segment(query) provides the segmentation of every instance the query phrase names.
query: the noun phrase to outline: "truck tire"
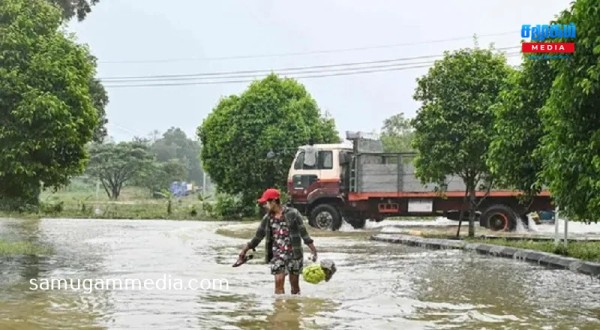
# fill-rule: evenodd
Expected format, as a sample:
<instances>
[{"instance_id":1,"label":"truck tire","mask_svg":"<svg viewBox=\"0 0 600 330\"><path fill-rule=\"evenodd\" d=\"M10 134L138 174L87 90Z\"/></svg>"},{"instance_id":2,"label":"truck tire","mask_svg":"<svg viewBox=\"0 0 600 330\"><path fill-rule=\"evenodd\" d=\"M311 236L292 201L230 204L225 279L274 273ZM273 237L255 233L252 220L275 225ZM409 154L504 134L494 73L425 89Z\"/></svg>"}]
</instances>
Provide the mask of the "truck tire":
<instances>
[{"instance_id":1,"label":"truck tire","mask_svg":"<svg viewBox=\"0 0 600 330\"><path fill-rule=\"evenodd\" d=\"M352 217L348 217L350 218L344 219L355 229L361 229L365 227L366 222L366 218L359 218L361 217L356 218Z\"/></svg>"},{"instance_id":2,"label":"truck tire","mask_svg":"<svg viewBox=\"0 0 600 330\"><path fill-rule=\"evenodd\" d=\"M342 219L340 214L338 210L334 206L327 204L320 204L313 209L310 214L309 223L312 226L321 229L329 229L333 231L339 230L342 224Z\"/></svg>"},{"instance_id":3,"label":"truck tire","mask_svg":"<svg viewBox=\"0 0 600 330\"><path fill-rule=\"evenodd\" d=\"M515 212L511 207L504 205L500 204L496 204L489 207L482 213L480 220L480 224L485 227L491 230L496 231L513 231L516 227L517 216Z\"/></svg>"}]
</instances>

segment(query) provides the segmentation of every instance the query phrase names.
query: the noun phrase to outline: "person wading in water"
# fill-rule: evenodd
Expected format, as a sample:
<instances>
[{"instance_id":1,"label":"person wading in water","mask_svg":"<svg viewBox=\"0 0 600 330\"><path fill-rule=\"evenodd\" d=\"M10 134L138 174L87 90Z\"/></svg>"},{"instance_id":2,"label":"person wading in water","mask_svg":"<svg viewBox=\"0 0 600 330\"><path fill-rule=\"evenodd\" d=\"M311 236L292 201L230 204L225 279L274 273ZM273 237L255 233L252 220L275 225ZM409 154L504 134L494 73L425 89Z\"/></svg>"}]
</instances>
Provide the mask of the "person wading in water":
<instances>
[{"instance_id":1,"label":"person wading in water","mask_svg":"<svg viewBox=\"0 0 600 330\"><path fill-rule=\"evenodd\" d=\"M264 238L266 251L265 262L270 264L271 272L275 280L275 294L284 294L285 276L289 275L292 294L300 294L299 277L303 268L303 243L309 247L312 253L312 261L317 261L317 252L313 240L309 235L304 225L302 216L298 210L292 207L282 206L280 200L280 192L276 189L267 189L258 201L260 205L264 206L267 212L263 218L254 236L246 245L239 255L239 260L243 260L248 250L255 249Z\"/></svg>"}]
</instances>

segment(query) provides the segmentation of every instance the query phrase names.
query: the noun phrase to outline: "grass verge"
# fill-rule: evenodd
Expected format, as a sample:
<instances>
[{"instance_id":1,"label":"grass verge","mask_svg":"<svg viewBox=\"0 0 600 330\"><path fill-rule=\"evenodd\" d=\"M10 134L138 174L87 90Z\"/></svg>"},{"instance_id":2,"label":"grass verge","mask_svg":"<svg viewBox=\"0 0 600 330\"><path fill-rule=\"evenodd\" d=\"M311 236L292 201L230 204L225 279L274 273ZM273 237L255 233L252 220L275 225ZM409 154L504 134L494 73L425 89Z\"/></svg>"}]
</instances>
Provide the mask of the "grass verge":
<instances>
[{"instance_id":1,"label":"grass verge","mask_svg":"<svg viewBox=\"0 0 600 330\"><path fill-rule=\"evenodd\" d=\"M214 220L214 217L207 214L198 206L174 202L171 207L170 213L167 209L167 203L154 202L150 201L134 201L136 202L122 203L117 202L91 203L89 205L65 202L60 208L43 208L36 212L11 213L5 212L0 213L0 217L13 218L63 218L86 219L159 219L188 220Z\"/></svg>"},{"instance_id":2,"label":"grass verge","mask_svg":"<svg viewBox=\"0 0 600 330\"><path fill-rule=\"evenodd\" d=\"M9 218L33 219L46 218L100 219L157 219L180 220L198 220L202 221L229 220L215 215L213 203L201 200L196 194L180 198L175 198L170 201L166 199L149 197L148 193L134 187L123 188L122 194L118 201L112 201L101 194L97 196L87 191L62 191L54 193L44 192L40 198L40 206L37 211L21 212L0 212L0 217Z\"/></svg>"},{"instance_id":3,"label":"grass verge","mask_svg":"<svg viewBox=\"0 0 600 330\"><path fill-rule=\"evenodd\" d=\"M44 255L50 253L51 249L41 246L25 241L10 242L6 241L0 240L0 256L30 255Z\"/></svg>"}]
</instances>

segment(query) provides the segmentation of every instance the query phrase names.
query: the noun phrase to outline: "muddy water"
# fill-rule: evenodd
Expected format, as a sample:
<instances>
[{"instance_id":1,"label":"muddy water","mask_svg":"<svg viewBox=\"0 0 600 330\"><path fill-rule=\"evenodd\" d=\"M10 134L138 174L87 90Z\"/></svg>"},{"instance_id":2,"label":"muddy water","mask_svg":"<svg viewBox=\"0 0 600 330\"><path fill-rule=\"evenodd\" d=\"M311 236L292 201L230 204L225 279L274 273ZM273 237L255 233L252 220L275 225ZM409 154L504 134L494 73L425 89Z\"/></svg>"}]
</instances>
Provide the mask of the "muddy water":
<instances>
[{"instance_id":1,"label":"muddy water","mask_svg":"<svg viewBox=\"0 0 600 330\"><path fill-rule=\"evenodd\" d=\"M60 220L24 221L0 220L0 237L7 239L28 239L53 248L52 255L36 257L0 258L0 329L52 329L63 328L108 329L372 329L587 329L600 328L600 283L590 277L563 270L552 270L522 262L469 254L457 251L433 251L368 241L368 233L348 231L322 235L311 229L322 258L334 259L339 269L330 283L316 285L301 282L302 296L274 297L272 277L261 260L263 244L258 247L257 258L239 268L231 268L242 245L253 231L255 224L235 225L224 223L155 221ZM40 288L46 278L75 280L68 287ZM95 281L96 289L90 287L90 280ZM38 285L37 291L30 280Z\"/></svg>"}]
</instances>

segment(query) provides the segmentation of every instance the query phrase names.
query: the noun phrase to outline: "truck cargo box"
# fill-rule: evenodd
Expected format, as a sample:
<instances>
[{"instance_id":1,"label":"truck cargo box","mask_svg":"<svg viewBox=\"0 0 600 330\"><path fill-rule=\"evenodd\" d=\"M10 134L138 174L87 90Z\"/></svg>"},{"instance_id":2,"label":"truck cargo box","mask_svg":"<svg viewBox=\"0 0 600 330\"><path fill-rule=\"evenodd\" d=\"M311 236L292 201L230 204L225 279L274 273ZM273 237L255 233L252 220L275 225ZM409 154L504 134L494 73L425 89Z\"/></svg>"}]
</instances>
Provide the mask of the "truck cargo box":
<instances>
[{"instance_id":1,"label":"truck cargo box","mask_svg":"<svg viewBox=\"0 0 600 330\"><path fill-rule=\"evenodd\" d=\"M423 185L419 179L415 176L415 168L413 162L416 154L412 153L400 154L366 153L357 155L355 162L355 171L356 183L354 192L361 193L368 193L377 192L382 193L405 192L435 192L438 185L434 183ZM465 192L466 187L461 178L457 176L447 176L446 183L448 185L446 191L456 191Z\"/></svg>"}]
</instances>

